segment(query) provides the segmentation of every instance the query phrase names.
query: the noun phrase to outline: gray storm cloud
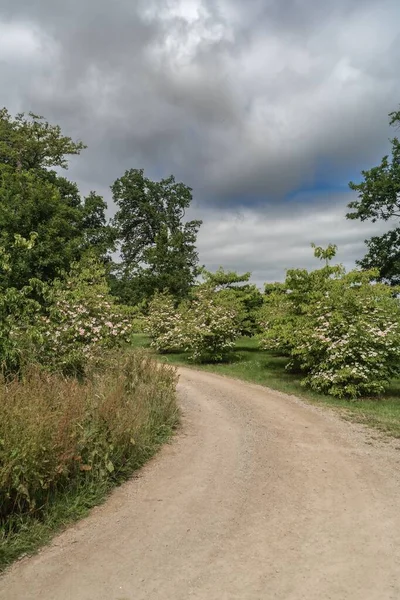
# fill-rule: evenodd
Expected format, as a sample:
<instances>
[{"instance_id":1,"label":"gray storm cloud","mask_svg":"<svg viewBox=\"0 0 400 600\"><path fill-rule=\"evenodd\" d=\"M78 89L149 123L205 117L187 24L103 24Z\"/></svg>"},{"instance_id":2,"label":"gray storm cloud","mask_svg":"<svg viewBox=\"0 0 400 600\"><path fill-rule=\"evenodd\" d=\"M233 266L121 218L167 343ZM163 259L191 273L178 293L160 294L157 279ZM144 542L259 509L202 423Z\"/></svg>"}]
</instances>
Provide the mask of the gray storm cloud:
<instances>
[{"instance_id":1,"label":"gray storm cloud","mask_svg":"<svg viewBox=\"0 0 400 600\"><path fill-rule=\"evenodd\" d=\"M339 0L331 5L313 0L219 0L78 1L67 2L3 0L0 7L0 79L1 103L13 110L33 110L60 124L70 135L83 139L89 148L81 158L71 163L71 174L85 191L93 187L109 197L108 186L128 167L144 167L150 176L159 177L172 173L195 189L196 211L203 212L209 247L200 240L203 262L222 264L232 243L227 240L224 247L209 234L216 222L231 222L236 210L242 211L249 224L255 213L267 228L280 218L290 236L283 231L278 244L287 243L287 264L300 253L297 244L304 244L305 233L312 230L314 214L343 216L343 228L351 241L344 243L344 259L350 261L362 254L362 241L367 234L362 227L344 222L347 193L338 198L334 210L324 195L307 213L307 194L304 198L304 217L298 220L284 198L287 194L312 188L323 176L331 186L344 187L348 179L380 158L388 146L387 113L397 107L400 96L398 65L400 61L399 27L400 6L396 0L372 1ZM243 241L245 252L236 252L237 268L254 268L265 280L283 268L270 246L265 253L259 237L236 225L231 231L238 248Z\"/></svg>"}]
</instances>

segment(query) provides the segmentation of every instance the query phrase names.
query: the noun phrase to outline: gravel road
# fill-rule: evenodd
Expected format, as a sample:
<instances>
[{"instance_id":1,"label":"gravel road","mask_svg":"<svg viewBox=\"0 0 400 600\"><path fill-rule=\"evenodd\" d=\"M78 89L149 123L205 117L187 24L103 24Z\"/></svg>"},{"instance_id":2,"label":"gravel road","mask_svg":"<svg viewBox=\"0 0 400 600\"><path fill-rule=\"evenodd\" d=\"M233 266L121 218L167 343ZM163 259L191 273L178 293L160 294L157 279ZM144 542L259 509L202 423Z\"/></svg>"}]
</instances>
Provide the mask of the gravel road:
<instances>
[{"instance_id":1,"label":"gravel road","mask_svg":"<svg viewBox=\"0 0 400 600\"><path fill-rule=\"evenodd\" d=\"M115 491L104 505L93 510L90 516L55 538L54 542L36 556L17 562L0 580L0 600L387 600L400 598L400 527L399 442L382 440L373 432L341 420L331 413L304 404L298 400L261 387L203 372L180 368L179 392L183 411L183 429L139 475Z\"/></svg>"}]
</instances>

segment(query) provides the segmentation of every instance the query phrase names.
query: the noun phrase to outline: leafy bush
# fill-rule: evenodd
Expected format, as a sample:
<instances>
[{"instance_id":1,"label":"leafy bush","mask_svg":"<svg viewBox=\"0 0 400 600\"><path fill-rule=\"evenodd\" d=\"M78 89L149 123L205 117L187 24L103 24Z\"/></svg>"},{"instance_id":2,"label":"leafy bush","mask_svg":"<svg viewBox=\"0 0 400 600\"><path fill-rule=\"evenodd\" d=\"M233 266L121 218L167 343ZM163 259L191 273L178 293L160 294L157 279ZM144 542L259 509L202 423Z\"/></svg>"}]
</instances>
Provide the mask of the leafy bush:
<instances>
[{"instance_id":1,"label":"leafy bush","mask_svg":"<svg viewBox=\"0 0 400 600\"><path fill-rule=\"evenodd\" d=\"M129 307L125 306L124 309L125 311L129 311L129 319L131 326L131 333L143 333L145 330L146 322L143 310L139 304L135 306Z\"/></svg>"},{"instance_id":2,"label":"leafy bush","mask_svg":"<svg viewBox=\"0 0 400 600\"><path fill-rule=\"evenodd\" d=\"M105 349L113 348L129 340L136 310L116 304L115 298L110 295L104 266L93 256L87 255L81 262L73 265L70 273L48 284L33 279L19 291L12 287L0 288L0 366L7 372L17 372L23 363L40 362L48 368L66 373L83 373L86 362ZM14 251L18 249L20 253L28 251L35 242L34 237L29 240L16 236ZM4 271L11 270L10 256L4 247L0 247L0 269Z\"/></svg>"},{"instance_id":3,"label":"leafy bush","mask_svg":"<svg viewBox=\"0 0 400 600\"><path fill-rule=\"evenodd\" d=\"M221 267L214 273L210 272L204 269L202 271L204 283L200 286L215 292L215 299L217 303L227 306L235 312L235 317L240 335L247 336L251 336L260 333L258 312L263 304L263 297L259 289L254 285L248 283L251 276L250 272L239 274L234 271L226 271Z\"/></svg>"},{"instance_id":4,"label":"leafy bush","mask_svg":"<svg viewBox=\"0 0 400 600\"><path fill-rule=\"evenodd\" d=\"M262 347L276 350L291 357L288 367L298 368L306 374L303 383L318 391L341 397L357 398L364 395L382 393L392 377L400 372L400 308L398 300L389 286L375 283L376 271L367 272L353 271L346 274L341 266L326 266L310 273L304 270L289 270L285 283L269 287L263 314L264 333L261 340Z\"/></svg>"},{"instance_id":5,"label":"leafy bush","mask_svg":"<svg viewBox=\"0 0 400 600\"><path fill-rule=\"evenodd\" d=\"M399 305L392 295L392 290L381 284L371 285L369 273L352 272L345 276L341 280L332 282L330 290L322 301L316 303L310 312L308 326L299 329L297 345L293 349L293 355L308 373L305 382L313 389L340 397L355 397L382 393L392 377L400 373L400 318Z\"/></svg>"},{"instance_id":6,"label":"leafy bush","mask_svg":"<svg viewBox=\"0 0 400 600\"><path fill-rule=\"evenodd\" d=\"M182 303L176 309L172 297L166 293L156 294L150 304L146 330L151 338L151 344L157 351L162 352L182 350L188 352L190 359L196 362L217 362L224 359L234 346L238 332L237 313L234 307L230 306L219 298L219 294L207 287L199 286L193 293L192 299Z\"/></svg>"},{"instance_id":7,"label":"leafy bush","mask_svg":"<svg viewBox=\"0 0 400 600\"><path fill-rule=\"evenodd\" d=\"M153 297L149 304L148 315L146 320L145 331L150 337L151 341L151 347L162 353L182 349L186 344L185 327L182 318L181 310L176 309L173 297L168 292L157 292Z\"/></svg>"},{"instance_id":8,"label":"leafy bush","mask_svg":"<svg viewBox=\"0 0 400 600\"><path fill-rule=\"evenodd\" d=\"M183 322L185 333L182 337L185 341L185 350L189 352L189 357L195 362L218 362L224 360L235 346L235 341L238 335L237 313L233 307L218 301L218 294L209 289L200 289L192 302L184 307L183 314Z\"/></svg>"},{"instance_id":9,"label":"leafy bush","mask_svg":"<svg viewBox=\"0 0 400 600\"><path fill-rule=\"evenodd\" d=\"M7 373L16 371L20 368L21 362L33 353L33 347L37 339L37 329L33 326L39 317L41 306L33 296L34 292L40 292L41 282L32 280L19 290L13 287L0 288L0 368ZM34 234L27 240L16 234L12 247L14 255L22 255L31 250L35 240ZM7 273L12 271L13 265L10 253L11 249L0 245L0 273Z\"/></svg>"},{"instance_id":10,"label":"leafy bush","mask_svg":"<svg viewBox=\"0 0 400 600\"><path fill-rule=\"evenodd\" d=\"M37 331L33 323L39 318L40 310L40 304L30 297L33 290L33 286L26 286L19 291L14 288L10 288L5 290L0 290L0 368L5 372L17 372L23 362L34 353L33 349L37 340Z\"/></svg>"},{"instance_id":11,"label":"leafy bush","mask_svg":"<svg viewBox=\"0 0 400 600\"><path fill-rule=\"evenodd\" d=\"M55 280L46 290L47 309L40 322L41 342L38 357L41 362L54 370L60 370L65 373L82 373L87 362L100 352L120 345L129 339L132 326L128 309L116 303L114 298L110 295L104 269L95 258L89 257L74 265L70 273L64 278Z\"/></svg>"},{"instance_id":12,"label":"leafy bush","mask_svg":"<svg viewBox=\"0 0 400 600\"><path fill-rule=\"evenodd\" d=\"M29 513L37 519L50 502L66 488L89 483L116 482L127 476L154 452L155 448L177 422L177 409L175 397L176 375L170 367L158 365L143 353L131 352L124 355L110 355L105 368L94 370L81 384L74 378L66 379L33 366L20 378L7 382L0 381L0 441L0 518L5 532L10 530L9 519L16 515Z\"/></svg>"}]
</instances>

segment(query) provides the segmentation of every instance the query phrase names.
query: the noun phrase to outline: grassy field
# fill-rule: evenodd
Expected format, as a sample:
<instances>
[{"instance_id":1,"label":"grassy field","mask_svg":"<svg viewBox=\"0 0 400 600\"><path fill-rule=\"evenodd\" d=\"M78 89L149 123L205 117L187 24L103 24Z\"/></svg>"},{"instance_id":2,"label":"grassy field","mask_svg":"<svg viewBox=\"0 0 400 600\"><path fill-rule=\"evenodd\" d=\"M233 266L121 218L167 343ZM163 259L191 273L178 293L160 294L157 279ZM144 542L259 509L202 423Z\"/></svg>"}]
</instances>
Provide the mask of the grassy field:
<instances>
[{"instance_id":1,"label":"grassy field","mask_svg":"<svg viewBox=\"0 0 400 600\"><path fill-rule=\"evenodd\" d=\"M238 340L235 355L229 363L213 365L195 365L197 369L213 372L266 386L289 394L293 394L315 404L328 406L339 410L342 416L373 427L393 436L400 438L400 380L394 381L386 394L378 398L368 398L356 401L342 400L312 392L301 386L301 376L287 372L285 368L287 360L270 352L260 351L254 338L242 338ZM178 353L158 356L160 360L173 364L190 366L185 353ZM140 334L135 334L133 342L136 347L149 348L149 341L146 335Z\"/></svg>"}]
</instances>

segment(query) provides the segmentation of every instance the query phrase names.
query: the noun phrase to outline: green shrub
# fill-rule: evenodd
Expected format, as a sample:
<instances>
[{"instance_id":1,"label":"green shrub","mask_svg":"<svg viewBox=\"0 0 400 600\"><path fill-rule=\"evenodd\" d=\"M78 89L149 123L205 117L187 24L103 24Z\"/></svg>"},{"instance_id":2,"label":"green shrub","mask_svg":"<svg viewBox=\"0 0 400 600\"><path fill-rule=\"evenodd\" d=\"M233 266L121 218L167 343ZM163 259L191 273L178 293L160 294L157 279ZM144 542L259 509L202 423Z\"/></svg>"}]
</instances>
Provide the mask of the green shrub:
<instances>
[{"instance_id":1,"label":"green shrub","mask_svg":"<svg viewBox=\"0 0 400 600\"><path fill-rule=\"evenodd\" d=\"M158 352L179 351L187 351L192 362L218 362L226 358L234 347L238 332L237 308L222 300L218 293L208 287L200 286L193 291L191 300L184 302L176 309L173 298L168 293L156 294L150 304L146 330L151 339L151 344Z\"/></svg>"},{"instance_id":2,"label":"green shrub","mask_svg":"<svg viewBox=\"0 0 400 600\"><path fill-rule=\"evenodd\" d=\"M331 266L327 264L324 268L310 272L298 269L288 271L285 283L268 286L262 318L264 333L261 337L261 346L292 357L288 367L300 369L306 375L302 383L318 391L341 397L355 398L384 391L391 378L400 372L400 307L395 288L375 282L376 271L352 271L346 274L342 266ZM318 256L325 252L317 247Z\"/></svg>"},{"instance_id":3,"label":"green shrub","mask_svg":"<svg viewBox=\"0 0 400 600\"><path fill-rule=\"evenodd\" d=\"M32 280L19 290L13 287L0 287L0 369L7 373L17 371L23 361L28 359L33 353L33 348L38 338L38 331L35 326L40 314L41 306L33 296L35 294L40 294L42 285L38 280ZM13 244L7 249L0 244L0 274L6 274L12 271L13 266L10 253L12 250L15 256L29 252L35 240L34 234L27 240L16 234Z\"/></svg>"},{"instance_id":4,"label":"green shrub","mask_svg":"<svg viewBox=\"0 0 400 600\"><path fill-rule=\"evenodd\" d=\"M40 321L41 343L38 349L37 357L39 361L54 370L59 370L65 373L83 373L87 362L106 349L114 348L129 340L132 327L130 309L117 304L109 291L104 267L95 258L88 256L79 263L73 265L70 273L47 286L46 297L46 311Z\"/></svg>"},{"instance_id":5,"label":"green shrub","mask_svg":"<svg viewBox=\"0 0 400 600\"><path fill-rule=\"evenodd\" d=\"M50 283L44 283L37 280L32 280L20 290L13 288L0 288L0 366L7 372L18 372L22 365L37 362L52 370L70 374L75 373L82 374L85 369L87 362L106 349L118 347L129 340L134 323L138 328L137 318L139 313L135 309L116 304L115 298L109 293L105 269L96 257L88 254L80 262L73 265L70 272ZM35 242L34 236L29 240L16 236L13 252L28 253ZM9 253L0 244L0 271L6 272L12 269Z\"/></svg>"},{"instance_id":6,"label":"green shrub","mask_svg":"<svg viewBox=\"0 0 400 600\"><path fill-rule=\"evenodd\" d=\"M173 297L168 292L156 292L149 304L148 315L146 319L145 331L149 336L151 340L151 347L162 353L182 349L186 342L185 329L182 317L182 312L176 308Z\"/></svg>"},{"instance_id":7,"label":"green shrub","mask_svg":"<svg viewBox=\"0 0 400 600\"><path fill-rule=\"evenodd\" d=\"M238 330L240 335L250 337L260 332L258 314L263 302L263 297L256 285L249 283L251 273L238 274L236 271L225 271L221 266L215 273L202 269L202 275L204 283L200 286L213 292L213 297L218 304L228 306L230 310L234 310Z\"/></svg>"},{"instance_id":8,"label":"green shrub","mask_svg":"<svg viewBox=\"0 0 400 600\"><path fill-rule=\"evenodd\" d=\"M0 383L0 520L4 531L9 531L8 522L17 515L28 514L38 518L54 498L76 485L111 483L120 481L146 460L177 422L177 409L175 395L176 374L170 367L158 365L147 356L138 352L109 356L106 364L93 370L81 384L74 378L67 378L33 367L20 378Z\"/></svg>"},{"instance_id":9,"label":"green shrub","mask_svg":"<svg viewBox=\"0 0 400 600\"><path fill-rule=\"evenodd\" d=\"M139 305L131 307L124 306L124 310L129 312L129 319L131 327L131 334L144 333L146 326L146 321L143 308Z\"/></svg>"},{"instance_id":10,"label":"green shrub","mask_svg":"<svg viewBox=\"0 0 400 600\"><path fill-rule=\"evenodd\" d=\"M400 373L400 314L398 301L393 297L393 289L381 284L371 284L371 275L367 272L351 272L338 281L332 281L329 291L323 300L312 305L307 323L297 331L297 344L293 347L292 355L307 373L304 383L313 389L339 397L355 398L359 396L374 395L384 392L391 379Z\"/></svg>"},{"instance_id":11,"label":"green shrub","mask_svg":"<svg viewBox=\"0 0 400 600\"><path fill-rule=\"evenodd\" d=\"M185 349L189 354L189 358L195 362L219 362L227 358L234 348L238 332L237 312L234 306L219 302L218 294L208 289L200 289L191 303L183 308L183 319L184 333L182 337L185 344Z\"/></svg>"}]
</instances>

